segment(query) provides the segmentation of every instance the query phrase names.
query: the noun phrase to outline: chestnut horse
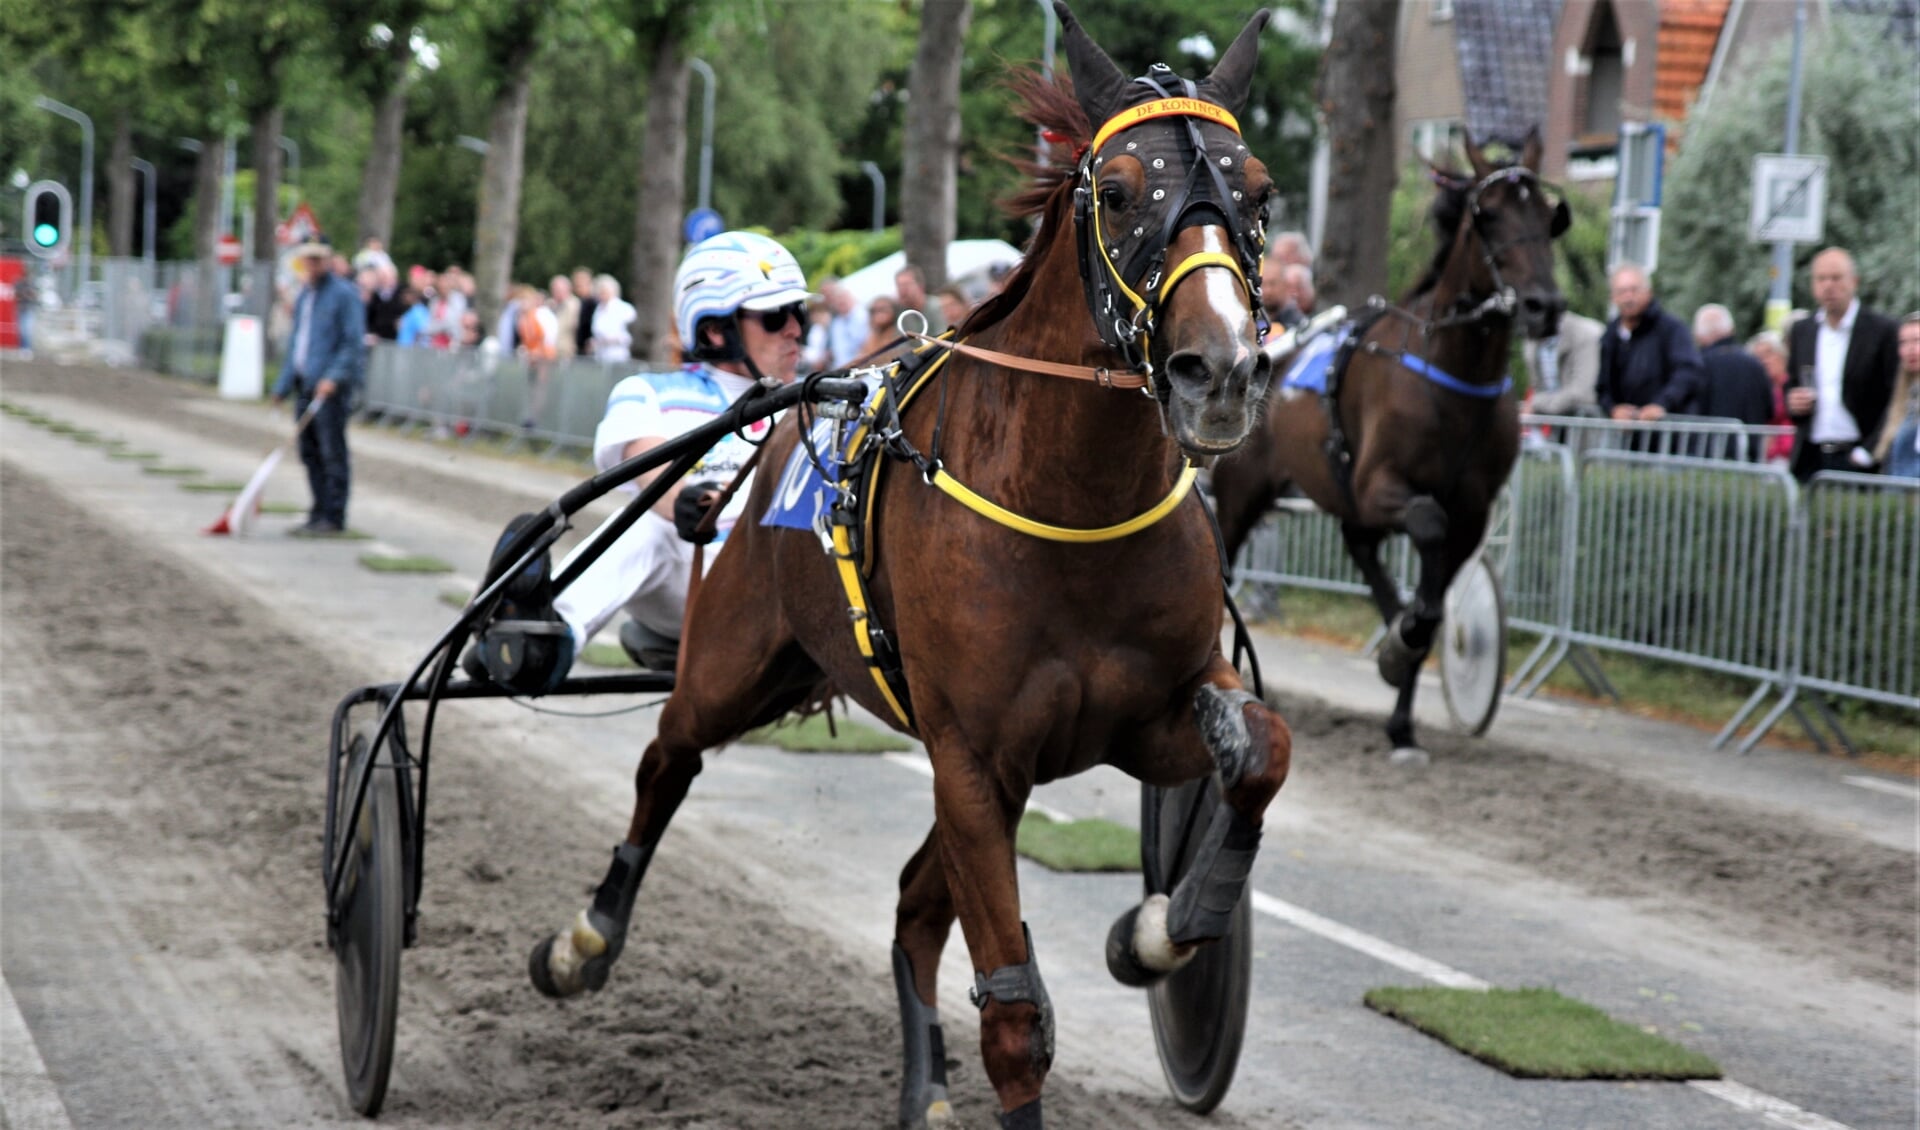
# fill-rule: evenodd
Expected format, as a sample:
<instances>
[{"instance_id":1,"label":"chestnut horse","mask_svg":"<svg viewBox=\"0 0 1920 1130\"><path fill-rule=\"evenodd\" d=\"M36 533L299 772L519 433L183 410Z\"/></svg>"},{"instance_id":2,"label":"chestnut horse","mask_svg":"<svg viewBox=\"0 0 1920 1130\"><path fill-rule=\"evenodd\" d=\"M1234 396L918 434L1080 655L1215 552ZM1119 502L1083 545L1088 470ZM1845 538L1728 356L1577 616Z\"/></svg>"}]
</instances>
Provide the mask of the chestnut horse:
<instances>
[{"instance_id":1,"label":"chestnut horse","mask_svg":"<svg viewBox=\"0 0 1920 1130\"><path fill-rule=\"evenodd\" d=\"M1425 759L1413 740L1412 710L1418 672L1441 622L1444 596L1456 573L1481 544L1494 502L1510 474L1519 446L1518 405L1506 375L1514 321L1533 339L1552 335L1565 305L1554 278L1552 243L1571 222L1566 203L1536 175L1541 142L1530 132L1517 164L1494 164L1469 139L1466 148L1472 175L1433 169L1438 189L1431 216L1442 242L1426 274L1400 306L1380 304L1356 326L1357 344L1330 397L1285 388L1270 400L1263 425L1242 449L1216 463L1211 480L1229 561L1289 483L1340 522L1347 550L1363 574L1388 631L1378 653L1378 673L1399 695L1386 729L1397 759ZM1391 532L1406 532L1420 557L1419 582L1409 607L1379 560L1382 540Z\"/></svg>"},{"instance_id":2,"label":"chestnut horse","mask_svg":"<svg viewBox=\"0 0 1920 1130\"><path fill-rule=\"evenodd\" d=\"M709 751L824 695L846 694L924 741L934 771L934 825L901 874L893 964L906 1031L900 1117L911 1127L949 1120L936 991L938 960L957 916L975 969L983 1061L1008 1127L1040 1127L1042 1086L1052 1061L1053 1016L1021 910L1013 843L1032 787L1103 764L1165 787L1212 776L1223 799L1206 856L1173 893L1130 909L1116 926L1115 974L1137 985L1167 975L1224 932L1245 887L1265 809L1287 776L1291 737L1282 719L1247 691L1219 645L1223 611L1217 548L1200 498L1185 498L1184 460L1228 452L1248 435L1265 391L1269 362L1258 347L1258 265L1270 176L1245 147L1231 113L1243 105L1267 13L1256 14L1204 82L1191 83L1160 67L1131 82L1059 5L1073 83L1016 75L1026 117L1081 150L1077 163L1042 168L1018 200L1042 220L1020 268L960 329L967 351L956 350L904 418L887 451L929 453L921 467L895 467L879 481L867 612L851 618L843 579L815 533L744 521L735 529L688 610L678 682L638 768L633 822L591 907L533 952L531 975L550 996L600 988L620 948L641 874ZM778 425L751 489L749 514L764 514L801 431L795 414ZM854 629L897 647L906 700L898 714ZM1000 519L969 510L927 484L944 476L1003 508ZM1099 540L1050 538L1046 529L1112 536L1115 525L1127 532Z\"/></svg>"}]
</instances>

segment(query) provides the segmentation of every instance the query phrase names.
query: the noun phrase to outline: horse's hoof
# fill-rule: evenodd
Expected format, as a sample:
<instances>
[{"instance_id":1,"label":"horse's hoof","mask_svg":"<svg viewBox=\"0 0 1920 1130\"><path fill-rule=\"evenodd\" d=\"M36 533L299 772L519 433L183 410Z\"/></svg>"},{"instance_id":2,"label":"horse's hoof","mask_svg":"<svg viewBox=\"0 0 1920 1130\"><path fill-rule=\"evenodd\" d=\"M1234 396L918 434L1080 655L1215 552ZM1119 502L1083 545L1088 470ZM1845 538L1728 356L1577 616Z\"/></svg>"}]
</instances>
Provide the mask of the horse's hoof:
<instances>
[{"instance_id":1,"label":"horse's hoof","mask_svg":"<svg viewBox=\"0 0 1920 1130\"><path fill-rule=\"evenodd\" d=\"M1193 957L1194 946L1178 947L1168 935L1167 920L1169 897L1157 893L1124 913L1110 928L1106 949L1106 960L1111 975L1121 984L1137 988L1149 987L1184 966Z\"/></svg>"},{"instance_id":2,"label":"horse's hoof","mask_svg":"<svg viewBox=\"0 0 1920 1130\"><path fill-rule=\"evenodd\" d=\"M1400 767L1424 767L1430 764L1432 758L1428 752L1418 746L1399 746L1392 750L1388 758L1389 764Z\"/></svg>"},{"instance_id":3,"label":"horse's hoof","mask_svg":"<svg viewBox=\"0 0 1920 1130\"><path fill-rule=\"evenodd\" d=\"M542 940L530 951L529 974L534 987L546 997L562 999L602 988L609 978L611 961L606 940L591 923L586 912L582 911L572 926Z\"/></svg>"}]
</instances>

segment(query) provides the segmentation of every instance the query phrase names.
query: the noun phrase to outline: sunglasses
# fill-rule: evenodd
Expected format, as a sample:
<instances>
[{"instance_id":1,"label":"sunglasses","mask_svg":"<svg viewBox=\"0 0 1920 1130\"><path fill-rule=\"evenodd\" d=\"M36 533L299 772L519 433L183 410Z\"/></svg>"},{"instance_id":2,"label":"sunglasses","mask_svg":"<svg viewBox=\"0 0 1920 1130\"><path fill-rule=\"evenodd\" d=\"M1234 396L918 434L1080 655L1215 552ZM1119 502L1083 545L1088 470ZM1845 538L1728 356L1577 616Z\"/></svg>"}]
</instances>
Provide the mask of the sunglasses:
<instances>
[{"instance_id":1,"label":"sunglasses","mask_svg":"<svg viewBox=\"0 0 1920 1130\"><path fill-rule=\"evenodd\" d=\"M806 309L803 303L798 302L773 310L752 312L757 318L759 324L766 333L775 334L784 330L790 320L797 320L804 325L806 318Z\"/></svg>"}]
</instances>

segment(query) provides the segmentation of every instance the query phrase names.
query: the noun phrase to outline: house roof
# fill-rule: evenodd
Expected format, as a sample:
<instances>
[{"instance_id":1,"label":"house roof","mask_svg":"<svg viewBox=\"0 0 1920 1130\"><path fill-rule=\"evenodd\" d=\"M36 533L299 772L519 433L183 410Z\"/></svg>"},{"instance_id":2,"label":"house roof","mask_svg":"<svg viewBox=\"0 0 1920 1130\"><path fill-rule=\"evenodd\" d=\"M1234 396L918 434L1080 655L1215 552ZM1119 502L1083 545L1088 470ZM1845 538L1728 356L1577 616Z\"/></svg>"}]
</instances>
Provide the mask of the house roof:
<instances>
[{"instance_id":1,"label":"house roof","mask_svg":"<svg viewBox=\"0 0 1920 1130\"><path fill-rule=\"evenodd\" d=\"M1545 128L1554 30L1563 0L1454 0L1454 22L1467 128L1476 141L1495 139L1518 145L1533 127Z\"/></svg>"},{"instance_id":2,"label":"house roof","mask_svg":"<svg viewBox=\"0 0 1920 1130\"><path fill-rule=\"evenodd\" d=\"M1659 6L1659 21L1655 68L1654 112L1657 118L1677 121L1685 118L1711 66L1718 40L1730 6L1730 0L1665 0Z\"/></svg>"}]
</instances>

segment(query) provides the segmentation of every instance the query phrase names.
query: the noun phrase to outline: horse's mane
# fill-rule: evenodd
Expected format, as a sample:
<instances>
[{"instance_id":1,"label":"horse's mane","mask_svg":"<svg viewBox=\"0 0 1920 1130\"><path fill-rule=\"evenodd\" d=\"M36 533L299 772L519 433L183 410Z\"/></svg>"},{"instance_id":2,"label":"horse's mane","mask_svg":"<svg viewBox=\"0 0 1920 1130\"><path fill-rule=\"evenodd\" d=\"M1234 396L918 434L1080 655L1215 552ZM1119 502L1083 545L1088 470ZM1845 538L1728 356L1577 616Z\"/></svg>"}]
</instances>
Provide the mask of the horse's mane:
<instances>
[{"instance_id":1,"label":"horse's mane","mask_svg":"<svg viewBox=\"0 0 1920 1130\"><path fill-rule=\"evenodd\" d=\"M1437 166L1429 166L1429 177L1436 186L1436 194L1430 209L1430 220L1439 236L1438 246L1428 267L1411 291L1410 298L1423 295L1437 285L1449 260L1454 239L1467 205L1467 196L1474 179L1470 176Z\"/></svg>"},{"instance_id":2,"label":"horse's mane","mask_svg":"<svg viewBox=\"0 0 1920 1130\"><path fill-rule=\"evenodd\" d=\"M1063 70L1050 76L1030 67L1012 69L1003 84L1013 95L1020 118L1048 133L1054 156L1048 163L1020 151L1004 155L1030 182L1000 202L1003 212L1016 217L1039 217L1039 223L1017 267L1008 275L1000 292L981 303L961 326L963 334L974 334L1004 319L1021 303L1030 288L1034 275L1053 243L1069 225L1068 206L1077 169L1074 155L1092 139L1092 129L1074 94L1070 77Z\"/></svg>"}]
</instances>

